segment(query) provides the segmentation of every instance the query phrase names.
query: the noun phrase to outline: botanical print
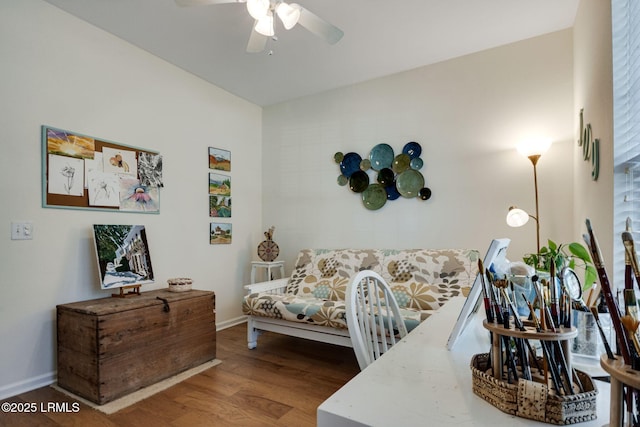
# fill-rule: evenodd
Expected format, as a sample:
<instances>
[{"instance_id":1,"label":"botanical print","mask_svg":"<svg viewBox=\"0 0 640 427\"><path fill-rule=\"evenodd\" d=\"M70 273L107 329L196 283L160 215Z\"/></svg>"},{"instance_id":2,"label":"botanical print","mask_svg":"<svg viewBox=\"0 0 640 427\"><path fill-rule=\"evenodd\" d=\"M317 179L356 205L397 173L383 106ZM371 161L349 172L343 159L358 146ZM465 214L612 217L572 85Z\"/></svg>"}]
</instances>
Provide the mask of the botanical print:
<instances>
[{"instance_id":1,"label":"botanical print","mask_svg":"<svg viewBox=\"0 0 640 427\"><path fill-rule=\"evenodd\" d=\"M84 186L84 166L83 159L49 154L48 157L48 192L52 194L59 194L73 196L83 196Z\"/></svg>"},{"instance_id":2,"label":"botanical print","mask_svg":"<svg viewBox=\"0 0 640 427\"><path fill-rule=\"evenodd\" d=\"M211 147L209 147L209 168L224 171L231 172L231 155L230 151Z\"/></svg>"},{"instance_id":3,"label":"botanical print","mask_svg":"<svg viewBox=\"0 0 640 427\"><path fill-rule=\"evenodd\" d=\"M209 217L231 217L231 197L226 197L210 195L209 198Z\"/></svg>"},{"instance_id":4,"label":"botanical print","mask_svg":"<svg viewBox=\"0 0 640 427\"><path fill-rule=\"evenodd\" d=\"M71 133L64 131L50 128L46 128L47 142L47 153L79 158L91 159L94 157L95 147L95 142L93 138L75 135Z\"/></svg>"},{"instance_id":5,"label":"botanical print","mask_svg":"<svg viewBox=\"0 0 640 427\"><path fill-rule=\"evenodd\" d=\"M138 179L120 177L120 210L125 211L134 211L155 212L159 211L159 191L157 187L150 187L142 185Z\"/></svg>"},{"instance_id":6,"label":"botanical print","mask_svg":"<svg viewBox=\"0 0 640 427\"><path fill-rule=\"evenodd\" d=\"M163 187L162 164L162 156L159 154L155 154L143 152L138 152L138 176L142 184L144 185L156 187Z\"/></svg>"},{"instance_id":7,"label":"botanical print","mask_svg":"<svg viewBox=\"0 0 640 427\"><path fill-rule=\"evenodd\" d=\"M231 195L231 180L229 176L213 173L209 173L209 194L214 195L227 197Z\"/></svg>"},{"instance_id":8,"label":"botanical print","mask_svg":"<svg viewBox=\"0 0 640 427\"><path fill-rule=\"evenodd\" d=\"M142 284L153 283L154 277L148 246L145 227L141 225L94 225L94 236L101 282L101 288L105 289Z\"/></svg>"},{"instance_id":9,"label":"botanical print","mask_svg":"<svg viewBox=\"0 0 640 427\"><path fill-rule=\"evenodd\" d=\"M120 190L120 176L116 174L102 172L93 170L88 172L88 189L89 205L91 206L120 207L120 202L119 194Z\"/></svg>"},{"instance_id":10,"label":"botanical print","mask_svg":"<svg viewBox=\"0 0 640 427\"><path fill-rule=\"evenodd\" d=\"M103 172L103 158L101 152L94 152L94 159L85 159L84 162L85 178L84 187L88 189L88 181L89 175L92 171L96 171Z\"/></svg>"},{"instance_id":11,"label":"botanical print","mask_svg":"<svg viewBox=\"0 0 640 427\"><path fill-rule=\"evenodd\" d=\"M107 172L125 174L137 176L137 169L136 152L128 150L115 149L103 146L102 151L104 157L103 161L104 171Z\"/></svg>"},{"instance_id":12,"label":"botanical print","mask_svg":"<svg viewBox=\"0 0 640 427\"><path fill-rule=\"evenodd\" d=\"M232 240L232 225L224 223L210 223L210 244L230 244Z\"/></svg>"}]
</instances>

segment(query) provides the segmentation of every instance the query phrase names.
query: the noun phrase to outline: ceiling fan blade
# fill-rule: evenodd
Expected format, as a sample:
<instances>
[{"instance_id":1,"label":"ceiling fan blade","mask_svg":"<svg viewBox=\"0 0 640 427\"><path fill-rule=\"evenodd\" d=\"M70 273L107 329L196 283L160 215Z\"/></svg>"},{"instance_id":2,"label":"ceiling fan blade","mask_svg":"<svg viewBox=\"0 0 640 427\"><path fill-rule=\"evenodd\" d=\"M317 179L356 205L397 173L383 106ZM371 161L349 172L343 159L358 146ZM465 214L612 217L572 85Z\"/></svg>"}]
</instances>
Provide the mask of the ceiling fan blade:
<instances>
[{"instance_id":1,"label":"ceiling fan blade","mask_svg":"<svg viewBox=\"0 0 640 427\"><path fill-rule=\"evenodd\" d=\"M245 3L247 0L175 0L175 3L179 6L186 7L191 6L210 5L215 4L238 3Z\"/></svg>"},{"instance_id":2,"label":"ceiling fan blade","mask_svg":"<svg viewBox=\"0 0 640 427\"><path fill-rule=\"evenodd\" d=\"M322 38L330 44L336 44L344 35L343 31L306 9L302 7L298 23L312 33Z\"/></svg>"},{"instance_id":3,"label":"ceiling fan blade","mask_svg":"<svg viewBox=\"0 0 640 427\"><path fill-rule=\"evenodd\" d=\"M268 37L263 35L252 29L250 37L247 45L246 52L251 53L257 53L261 52L265 49Z\"/></svg>"}]
</instances>

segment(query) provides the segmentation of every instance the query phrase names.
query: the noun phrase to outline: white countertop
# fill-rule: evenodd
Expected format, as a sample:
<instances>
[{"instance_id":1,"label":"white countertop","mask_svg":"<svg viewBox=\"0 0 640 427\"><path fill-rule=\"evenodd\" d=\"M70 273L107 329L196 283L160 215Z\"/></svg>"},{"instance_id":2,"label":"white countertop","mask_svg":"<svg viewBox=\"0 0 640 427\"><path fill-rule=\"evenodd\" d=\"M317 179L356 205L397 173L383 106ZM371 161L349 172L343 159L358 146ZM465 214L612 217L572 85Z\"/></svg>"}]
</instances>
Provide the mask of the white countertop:
<instances>
[{"instance_id":1,"label":"white countertop","mask_svg":"<svg viewBox=\"0 0 640 427\"><path fill-rule=\"evenodd\" d=\"M542 426L547 424L506 414L474 394L472 390L472 375L469 362L474 354L488 352L490 347L489 334L482 326L483 312L479 310L462 333L451 351L446 349L447 340L464 302L463 296L451 300L426 320L373 364L368 367L320 405L317 412L318 427L363 426L401 427L454 425L459 426ZM606 426L609 420L609 384L595 381L598 390L597 405L598 418L594 421L574 424L581 427Z\"/></svg>"}]
</instances>

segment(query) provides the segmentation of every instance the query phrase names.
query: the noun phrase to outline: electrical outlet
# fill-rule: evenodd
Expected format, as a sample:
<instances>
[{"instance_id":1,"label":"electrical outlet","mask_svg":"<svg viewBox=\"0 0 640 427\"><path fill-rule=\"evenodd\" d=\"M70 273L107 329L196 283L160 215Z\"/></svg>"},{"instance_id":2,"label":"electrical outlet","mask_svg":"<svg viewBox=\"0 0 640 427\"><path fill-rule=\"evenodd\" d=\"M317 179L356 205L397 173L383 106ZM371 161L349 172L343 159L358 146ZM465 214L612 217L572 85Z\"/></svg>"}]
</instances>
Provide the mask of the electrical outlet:
<instances>
[{"instance_id":1,"label":"electrical outlet","mask_svg":"<svg viewBox=\"0 0 640 427\"><path fill-rule=\"evenodd\" d=\"M33 226L32 222L28 221L24 221L20 222L11 222L11 240L29 240L33 239Z\"/></svg>"}]
</instances>

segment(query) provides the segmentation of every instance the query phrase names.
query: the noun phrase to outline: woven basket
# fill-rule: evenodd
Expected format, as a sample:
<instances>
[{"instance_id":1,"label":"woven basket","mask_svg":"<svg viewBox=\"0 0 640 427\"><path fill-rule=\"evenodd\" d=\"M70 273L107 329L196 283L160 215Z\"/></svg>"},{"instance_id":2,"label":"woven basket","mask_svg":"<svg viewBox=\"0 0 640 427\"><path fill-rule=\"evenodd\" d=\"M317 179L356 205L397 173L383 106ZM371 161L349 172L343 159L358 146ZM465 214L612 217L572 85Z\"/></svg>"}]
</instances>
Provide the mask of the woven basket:
<instances>
[{"instance_id":1,"label":"woven basket","mask_svg":"<svg viewBox=\"0 0 640 427\"><path fill-rule=\"evenodd\" d=\"M561 425L572 424L596 419L596 400L597 390L590 376L583 372L576 370L585 392L567 396L560 396L549 390L549 386L537 382L520 379L516 385L494 378L491 374L491 368L489 364L489 353L474 355L471 362L473 392L502 411L508 414L552 424Z\"/></svg>"},{"instance_id":2,"label":"woven basket","mask_svg":"<svg viewBox=\"0 0 640 427\"><path fill-rule=\"evenodd\" d=\"M188 291L192 289L192 279L188 278L173 278L167 280L168 284L168 290L172 292L181 292Z\"/></svg>"}]
</instances>

